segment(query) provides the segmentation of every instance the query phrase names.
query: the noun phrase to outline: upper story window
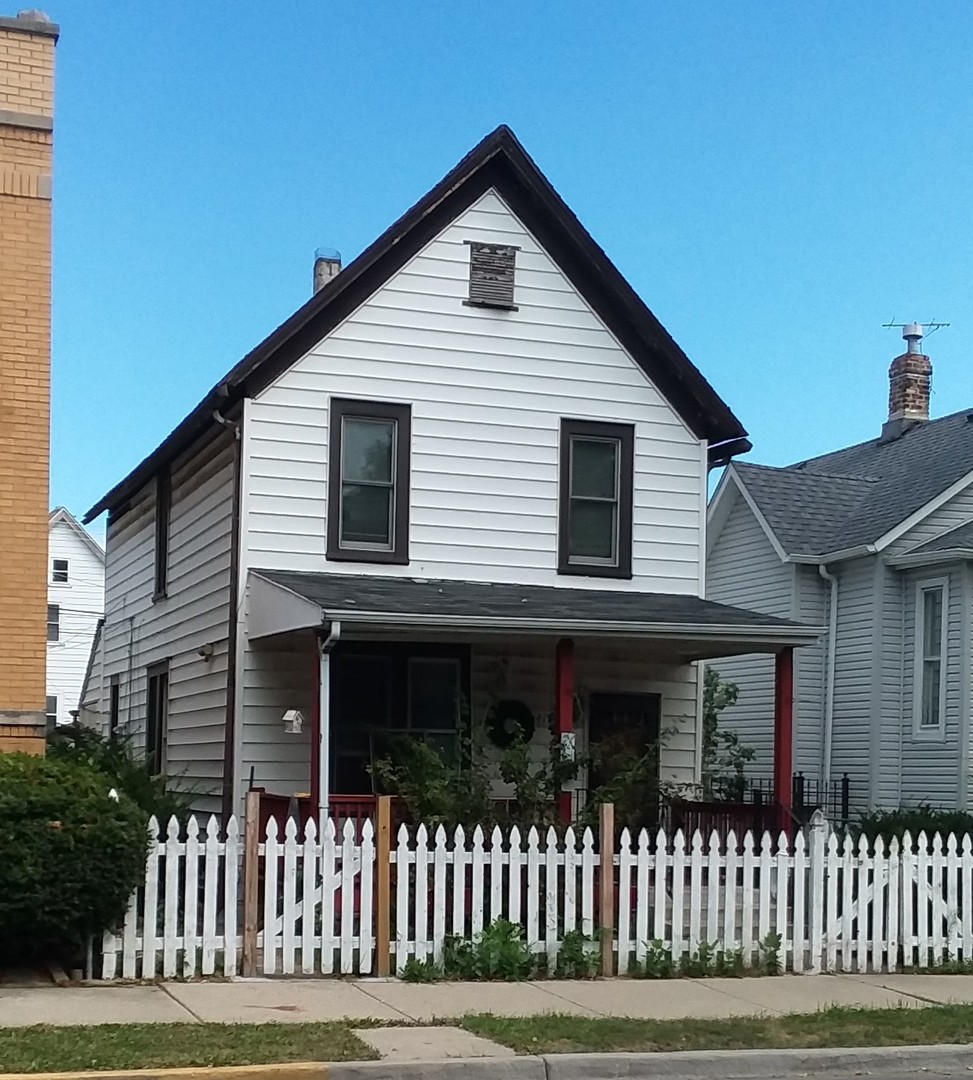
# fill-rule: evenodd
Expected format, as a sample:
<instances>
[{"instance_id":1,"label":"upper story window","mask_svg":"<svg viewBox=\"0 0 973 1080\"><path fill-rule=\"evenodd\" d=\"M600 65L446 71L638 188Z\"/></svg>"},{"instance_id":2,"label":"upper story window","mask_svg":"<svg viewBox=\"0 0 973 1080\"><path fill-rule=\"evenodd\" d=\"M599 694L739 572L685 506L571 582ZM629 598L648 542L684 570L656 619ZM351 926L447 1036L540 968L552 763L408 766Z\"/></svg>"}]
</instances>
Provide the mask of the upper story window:
<instances>
[{"instance_id":1,"label":"upper story window","mask_svg":"<svg viewBox=\"0 0 973 1080\"><path fill-rule=\"evenodd\" d=\"M470 305L516 310L514 301L515 267L517 246L467 241L470 251L469 295L466 303Z\"/></svg>"},{"instance_id":2,"label":"upper story window","mask_svg":"<svg viewBox=\"0 0 973 1080\"><path fill-rule=\"evenodd\" d=\"M49 604L47 608L47 642L58 642L60 639L60 605Z\"/></svg>"},{"instance_id":3,"label":"upper story window","mask_svg":"<svg viewBox=\"0 0 973 1080\"><path fill-rule=\"evenodd\" d=\"M68 583L69 579L69 560L61 558L52 559L51 579L52 583Z\"/></svg>"},{"instance_id":4,"label":"upper story window","mask_svg":"<svg viewBox=\"0 0 973 1080\"><path fill-rule=\"evenodd\" d=\"M117 732L119 724L120 702L120 683L118 675L113 675L110 682L109 699L108 732L109 738L113 740L117 738Z\"/></svg>"},{"instance_id":5,"label":"upper story window","mask_svg":"<svg viewBox=\"0 0 973 1080\"><path fill-rule=\"evenodd\" d=\"M408 405L359 401L347 399L332 399L330 419L327 554L328 559L407 564L408 557L411 409Z\"/></svg>"},{"instance_id":6,"label":"upper story window","mask_svg":"<svg viewBox=\"0 0 973 1080\"><path fill-rule=\"evenodd\" d=\"M567 419L561 421L558 573L631 578L634 439L634 426Z\"/></svg>"},{"instance_id":7,"label":"upper story window","mask_svg":"<svg viewBox=\"0 0 973 1080\"><path fill-rule=\"evenodd\" d=\"M914 726L917 735L941 736L944 730L945 713L947 620L948 616L946 578L918 583L916 589L914 702Z\"/></svg>"},{"instance_id":8,"label":"upper story window","mask_svg":"<svg viewBox=\"0 0 973 1080\"><path fill-rule=\"evenodd\" d=\"M168 472L163 472L157 476L155 520L154 585L153 599L160 599L166 596L168 583L167 579L168 565L169 533L171 506L171 480Z\"/></svg>"}]
</instances>

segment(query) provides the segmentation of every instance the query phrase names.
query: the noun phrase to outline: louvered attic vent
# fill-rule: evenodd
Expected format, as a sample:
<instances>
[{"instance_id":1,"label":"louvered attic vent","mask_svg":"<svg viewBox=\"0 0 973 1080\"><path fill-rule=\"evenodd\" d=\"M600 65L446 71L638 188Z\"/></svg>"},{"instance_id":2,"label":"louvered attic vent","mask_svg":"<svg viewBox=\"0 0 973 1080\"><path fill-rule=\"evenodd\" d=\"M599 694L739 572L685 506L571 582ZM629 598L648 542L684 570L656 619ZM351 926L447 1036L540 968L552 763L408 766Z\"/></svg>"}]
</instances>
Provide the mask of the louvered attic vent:
<instances>
[{"instance_id":1,"label":"louvered attic vent","mask_svg":"<svg viewBox=\"0 0 973 1080\"><path fill-rule=\"evenodd\" d=\"M473 305L515 310L514 298L515 262L517 247L468 241L470 249L470 272L468 304Z\"/></svg>"}]
</instances>

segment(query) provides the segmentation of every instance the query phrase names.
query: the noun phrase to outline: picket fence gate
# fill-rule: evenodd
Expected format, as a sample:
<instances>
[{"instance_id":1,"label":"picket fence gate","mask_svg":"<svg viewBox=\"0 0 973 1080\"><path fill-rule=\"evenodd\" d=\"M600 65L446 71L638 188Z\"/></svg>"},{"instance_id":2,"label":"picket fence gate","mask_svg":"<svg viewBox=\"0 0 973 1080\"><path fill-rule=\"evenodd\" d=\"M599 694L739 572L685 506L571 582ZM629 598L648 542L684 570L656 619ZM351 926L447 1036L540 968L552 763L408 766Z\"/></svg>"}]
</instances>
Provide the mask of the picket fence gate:
<instances>
[{"instance_id":1,"label":"picket fence gate","mask_svg":"<svg viewBox=\"0 0 973 1080\"><path fill-rule=\"evenodd\" d=\"M184 835L173 818L161 837L154 818L144 885L133 896L122 928L102 939L101 976L106 979L248 974L285 975L402 973L410 957L440 963L449 936L471 940L498 918L522 926L527 945L554 973L565 934L581 935L601 974L638 973L667 956L672 967L715 960L794 972L861 972L937 966L947 959L973 961L973 838L905 836L902 843L839 838L819 815L805 833L726 838L622 832L616 844L609 814L596 845L593 830L491 830L399 829L393 845L387 825L328 820L321 838L312 820L300 834L293 818L281 830L272 818L260 843L252 823L243 843L237 819L230 819L224 836L212 817L203 828L191 817Z\"/></svg>"}]
</instances>

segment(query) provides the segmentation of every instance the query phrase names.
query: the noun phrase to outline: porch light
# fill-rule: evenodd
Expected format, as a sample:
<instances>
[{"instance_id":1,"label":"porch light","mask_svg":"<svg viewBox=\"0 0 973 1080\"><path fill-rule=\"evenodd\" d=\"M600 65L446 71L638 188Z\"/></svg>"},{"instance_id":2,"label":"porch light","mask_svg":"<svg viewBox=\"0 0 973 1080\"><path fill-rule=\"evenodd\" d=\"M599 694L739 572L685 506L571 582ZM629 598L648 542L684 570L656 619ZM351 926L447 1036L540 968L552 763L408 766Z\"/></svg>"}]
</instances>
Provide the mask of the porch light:
<instances>
[{"instance_id":1,"label":"porch light","mask_svg":"<svg viewBox=\"0 0 973 1080\"><path fill-rule=\"evenodd\" d=\"M284 712L282 719L284 726L285 733L290 734L301 734L304 722L304 715L300 710L294 709L289 709Z\"/></svg>"}]
</instances>

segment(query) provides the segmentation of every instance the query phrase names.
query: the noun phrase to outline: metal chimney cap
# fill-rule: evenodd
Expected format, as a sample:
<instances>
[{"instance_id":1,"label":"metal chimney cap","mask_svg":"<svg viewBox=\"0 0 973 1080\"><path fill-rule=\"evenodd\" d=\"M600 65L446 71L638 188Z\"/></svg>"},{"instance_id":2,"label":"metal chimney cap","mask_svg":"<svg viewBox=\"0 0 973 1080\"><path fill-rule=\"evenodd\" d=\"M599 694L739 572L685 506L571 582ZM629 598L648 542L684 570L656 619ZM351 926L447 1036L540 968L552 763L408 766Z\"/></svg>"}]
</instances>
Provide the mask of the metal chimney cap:
<instances>
[{"instance_id":1,"label":"metal chimney cap","mask_svg":"<svg viewBox=\"0 0 973 1080\"><path fill-rule=\"evenodd\" d=\"M924 336L923 325L918 323L905 324L902 331L902 335L903 339L908 340L911 338L920 339Z\"/></svg>"},{"instance_id":2,"label":"metal chimney cap","mask_svg":"<svg viewBox=\"0 0 973 1080\"><path fill-rule=\"evenodd\" d=\"M315 261L320 259L335 262L341 262L341 253L336 249L328 247L320 247L315 250L314 255Z\"/></svg>"}]
</instances>

